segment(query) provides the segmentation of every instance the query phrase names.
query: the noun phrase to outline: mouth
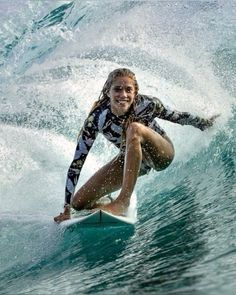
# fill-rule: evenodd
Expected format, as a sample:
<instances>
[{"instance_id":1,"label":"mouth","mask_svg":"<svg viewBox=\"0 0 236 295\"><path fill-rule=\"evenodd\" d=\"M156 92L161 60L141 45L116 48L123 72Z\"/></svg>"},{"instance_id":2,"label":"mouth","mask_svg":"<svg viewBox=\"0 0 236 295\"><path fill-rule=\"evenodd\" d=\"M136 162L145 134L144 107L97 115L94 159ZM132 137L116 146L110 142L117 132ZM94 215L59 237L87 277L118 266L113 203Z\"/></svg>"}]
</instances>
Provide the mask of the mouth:
<instances>
[{"instance_id":1,"label":"mouth","mask_svg":"<svg viewBox=\"0 0 236 295\"><path fill-rule=\"evenodd\" d=\"M129 100L127 99L118 99L120 100L116 100L116 103L120 105L123 105L129 102Z\"/></svg>"},{"instance_id":2,"label":"mouth","mask_svg":"<svg viewBox=\"0 0 236 295\"><path fill-rule=\"evenodd\" d=\"M121 98L123 99L117 98L115 100L114 98L111 105L111 109L114 114L119 116L124 114L125 113L126 113L130 106L130 99L126 98Z\"/></svg>"}]
</instances>

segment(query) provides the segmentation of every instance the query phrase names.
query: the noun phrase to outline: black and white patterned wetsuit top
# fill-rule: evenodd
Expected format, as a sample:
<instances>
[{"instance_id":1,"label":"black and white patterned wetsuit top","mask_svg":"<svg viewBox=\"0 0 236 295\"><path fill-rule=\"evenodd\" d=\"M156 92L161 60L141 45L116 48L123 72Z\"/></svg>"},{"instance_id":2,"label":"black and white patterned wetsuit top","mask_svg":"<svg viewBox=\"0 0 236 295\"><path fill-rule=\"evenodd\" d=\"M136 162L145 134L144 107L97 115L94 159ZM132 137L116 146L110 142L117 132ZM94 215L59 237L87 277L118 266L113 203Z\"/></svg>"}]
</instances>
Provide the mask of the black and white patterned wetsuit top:
<instances>
[{"instance_id":1,"label":"black and white patterned wetsuit top","mask_svg":"<svg viewBox=\"0 0 236 295\"><path fill-rule=\"evenodd\" d=\"M65 193L65 204L70 204L71 197L73 196L78 179L82 168L88 154L98 134L99 133L103 134L106 138L117 147L120 148L122 139L123 123L127 115L121 116L118 117L111 112L110 105L106 103L96 107L85 121L79 135L74 158L68 170ZM183 125L191 125L200 129L204 129L204 121L206 120L199 117L193 116L187 112L180 112L171 110L167 107L164 106L160 100L154 97L139 94L134 107L135 121L140 122L154 130L162 136L166 135L165 131L160 127L155 118L159 118Z\"/></svg>"}]
</instances>

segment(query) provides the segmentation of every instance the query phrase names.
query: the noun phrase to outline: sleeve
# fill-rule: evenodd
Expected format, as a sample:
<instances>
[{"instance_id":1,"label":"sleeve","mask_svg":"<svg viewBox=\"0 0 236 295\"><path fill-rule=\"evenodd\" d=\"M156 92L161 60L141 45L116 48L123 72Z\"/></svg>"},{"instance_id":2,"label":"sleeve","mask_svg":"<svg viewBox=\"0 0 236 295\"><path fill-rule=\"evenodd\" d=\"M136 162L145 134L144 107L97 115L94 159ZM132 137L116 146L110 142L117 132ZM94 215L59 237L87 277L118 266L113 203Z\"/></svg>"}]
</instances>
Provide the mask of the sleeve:
<instances>
[{"instance_id":1,"label":"sleeve","mask_svg":"<svg viewBox=\"0 0 236 295\"><path fill-rule=\"evenodd\" d=\"M65 193L65 204L70 204L71 198L74 194L75 188L77 184L79 177L81 171L87 156L97 136L98 132L98 128L96 123L96 119L95 112L91 114L90 114L88 118L86 119L82 128L78 136L77 144L73 160L68 170L66 182Z\"/></svg>"},{"instance_id":2,"label":"sleeve","mask_svg":"<svg viewBox=\"0 0 236 295\"><path fill-rule=\"evenodd\" d=\"M155 98L156 117L176 123L183 125L191 125L203 131L204 130L208 127L209 127L209 123L207 119L202 118L198 116L195 116L187 112L180 112L175 110L171 110L168 106L164 106L164 105L159 99Z\"/></svg>"}]
</instances>

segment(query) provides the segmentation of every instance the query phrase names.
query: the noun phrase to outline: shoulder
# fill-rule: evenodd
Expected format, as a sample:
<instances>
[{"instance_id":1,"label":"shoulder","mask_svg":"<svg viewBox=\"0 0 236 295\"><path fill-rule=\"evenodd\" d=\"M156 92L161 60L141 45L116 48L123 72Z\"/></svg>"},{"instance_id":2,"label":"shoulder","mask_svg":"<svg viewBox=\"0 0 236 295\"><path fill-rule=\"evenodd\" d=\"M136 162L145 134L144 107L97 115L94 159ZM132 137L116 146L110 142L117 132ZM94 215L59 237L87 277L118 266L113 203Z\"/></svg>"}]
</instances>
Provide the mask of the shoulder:
<instances>
[{"instance_id":1,"label":"shoulder","mask_svg":"<svg viewBox=\"0 0 236 295\"><path fill-rule=\"evenodd\" d=\"M87 127L92 127L97 130L101 130L103 126L109 117L110 111L109 105L106 103L101 103L103 104L98 104L94 106L92 110L90 112L85 121L85 125L89 126Z\"/></svg>"},{"instance_id":2,"label":"shoulder","mask_svg":"<svg viewBox=\"0 0 236 295\"><path fill-rule=\"evenodd\" d=\"M95 118L98 118L109 110L109 107L107 103L100 103L102 104L98 104L93 107L88 116L89 117L91 116Z\"/></svg>"},{"instance_id":3,"label":"shoulder","mask_svg":"<svg viewBox=\"0 0 236 295\"><path fill-rule=\"evenodd\" d=\"M156 97L150 95L138 94L137 98L137 102L136 103L137 107L141 107L142 105L143 107L152 106L150 105L157 107L161 107L162 105L162 103L160 99Z\"/></svg>"},{"instance_id":4,"label":"shoulder","mask_svg":"<svg viewBox=\"0 0 236 295\"><path fill-rule=\"evenodd\" d=\"M137 102L142 103L161 103L161 100L158 98L154 96L141 94L138 94L137 98Z\"/></svg>"}]
</instances>

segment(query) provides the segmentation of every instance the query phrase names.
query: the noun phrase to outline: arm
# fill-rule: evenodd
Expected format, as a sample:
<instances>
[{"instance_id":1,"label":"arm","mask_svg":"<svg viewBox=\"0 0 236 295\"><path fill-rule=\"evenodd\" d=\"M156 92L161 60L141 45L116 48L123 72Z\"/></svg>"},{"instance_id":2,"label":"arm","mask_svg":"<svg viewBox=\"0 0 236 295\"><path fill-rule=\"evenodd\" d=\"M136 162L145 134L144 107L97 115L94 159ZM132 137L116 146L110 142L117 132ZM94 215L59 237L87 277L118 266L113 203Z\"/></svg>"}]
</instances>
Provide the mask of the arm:
<instances>
[{"instance_id":1,"label":"arm","mask_svg":"<svg viewBox=\"0 0 236 295\"><path fill-rule=\"evenodd\" d=\"M95 114L91 114L86 120L79 134L76 148L73 160L68 170L66 183L65 194L65 205L70 204L71 198L73 195L83 166L89 152L97 136L98 132L97 124L95 124Z\"/></svg>"},{"instance_id":2,"label":"arm","mask_svg":"<svg viewBox=\"0 0 236 295\"><path fill-rule=\"evenodd\" d=\"M183 125L191 125L203 131L204 130L212 126L213 126L215 119L220 116L218 115L213 116L208 119L202 118L198 116L195 116L187 112L178 112L180 111L171 110L167 107L165 107L159 99L155 99L156 103L156 113L157 117L163 119L176 123Z\"/></svg>"},{"instance_id":3,"label":"arm","mask_svg":"<svg viewBox=\"0 0 236 295\"><path fill-rule=\"evenodd\" d=\"M54 221L59 222L70 218L70 202L75 190L79 177L81 171L84 163L89 152L95 140L98 133L98 130L96 122L95 113L92 113L86 120L79 134L76 148L73 160L68 170L66 184L65 193L65 197L64 212L54 218Z\"/></svg>"}]
</instances>

